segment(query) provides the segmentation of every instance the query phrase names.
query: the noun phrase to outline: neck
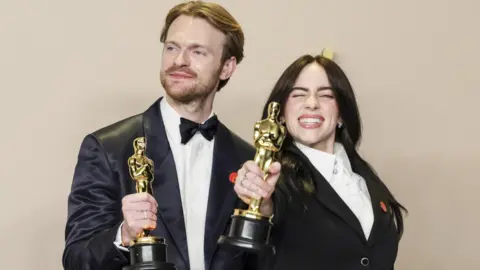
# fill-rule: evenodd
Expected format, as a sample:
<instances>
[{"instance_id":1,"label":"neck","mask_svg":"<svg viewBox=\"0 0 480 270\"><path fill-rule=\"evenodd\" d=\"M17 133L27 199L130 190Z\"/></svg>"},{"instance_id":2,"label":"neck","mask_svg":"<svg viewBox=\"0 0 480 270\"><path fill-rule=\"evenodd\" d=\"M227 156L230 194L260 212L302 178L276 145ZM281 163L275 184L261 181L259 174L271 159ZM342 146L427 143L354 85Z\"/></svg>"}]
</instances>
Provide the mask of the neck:
<instances>
[{"instance_id":1,"label":"neck","mask_svg":"<svg viewBox=\"0 0 480 270\"><path fill-rule=\"evenodd\" d=\"M335 143L334 136L332 136L326 140L309 146L320 151L322 151L330 154L334 154L334 145Z\"/></svg>"},{"instance_id":2,"label":"neck","mask_svg":"<svg viewBox=\"0 0 480 270\"><path fill-rule=\"evenodd\" d=\"M187 103L180 102L171 98L167 93L166 100L173 109L182 117L198 123L202 123L207 120L210 115L213 109L213 96L208 96L202 99L198 99Z\"/></svg>"}]
</instances>

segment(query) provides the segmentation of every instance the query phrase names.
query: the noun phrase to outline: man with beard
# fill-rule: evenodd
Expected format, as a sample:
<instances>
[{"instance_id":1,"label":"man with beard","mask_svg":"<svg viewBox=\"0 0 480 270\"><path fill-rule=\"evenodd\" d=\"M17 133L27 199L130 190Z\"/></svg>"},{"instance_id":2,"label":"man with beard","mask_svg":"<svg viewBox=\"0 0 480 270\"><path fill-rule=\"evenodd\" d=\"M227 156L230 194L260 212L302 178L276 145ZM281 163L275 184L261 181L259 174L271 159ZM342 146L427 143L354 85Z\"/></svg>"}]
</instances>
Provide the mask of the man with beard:
<instances>
[{"instance_id":1,"label":"man with beard","mask_svg":"<svg viewBox=\"0 0 480 270\"><path fill-rule=\"evenodd\" d=\"M160 40L164 43L160 75L160 81L167 94L153 103L145 112L120 121L87 135L82 142L74 175L72 187L68 200L68 218L66 226L66 244L63 256L64 269L120 269L129 263L128 245L144 229L150 229L152 235L165 238L167 245L167 258L179 269L204 270L247 269L247 254L218 247L217 240L226 229L234 208L240 204L229 178L231 173L237 171L241 164L255 155L253 147L233 133L219 121L212 111L215 94L225 86L243 57L244 36L241 27L225 9L216 4L199 1L181 3L172 8L166 17ZM153 196L136 193L135 183L130 176L127 160L133 153L132 142L138 137L146 137L146 156L153 161Z\"/></svg>"}]
</instances>

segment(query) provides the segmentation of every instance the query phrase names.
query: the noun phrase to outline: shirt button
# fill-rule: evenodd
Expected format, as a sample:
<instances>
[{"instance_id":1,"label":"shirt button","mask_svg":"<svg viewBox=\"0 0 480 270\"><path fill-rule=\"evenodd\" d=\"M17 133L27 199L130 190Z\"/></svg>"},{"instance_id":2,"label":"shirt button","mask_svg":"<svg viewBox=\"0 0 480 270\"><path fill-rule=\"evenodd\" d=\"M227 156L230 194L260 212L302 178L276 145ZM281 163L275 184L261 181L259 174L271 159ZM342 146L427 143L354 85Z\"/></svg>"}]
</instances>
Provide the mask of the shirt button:
<instances>
[{"instance_id":1,"label":"shirt button","mask_svg":"<svg viewBox=\"0 0 480 270\"><path fill-rule=\"evenodd\" d=\"M336 168L333 170L333 174L337 174L337 172L338 172Z\"/></svg>"},{"instance_id":2,"label":"shirt button","mask_svg":"<svg viewBox=\"0 0 480 270\"><path fill-rule=\"evenodd\" d=\"M369 264L369 259L367 257L363 257L360 262L362 266L368 266Z\"/></svg>"}]
</instances>

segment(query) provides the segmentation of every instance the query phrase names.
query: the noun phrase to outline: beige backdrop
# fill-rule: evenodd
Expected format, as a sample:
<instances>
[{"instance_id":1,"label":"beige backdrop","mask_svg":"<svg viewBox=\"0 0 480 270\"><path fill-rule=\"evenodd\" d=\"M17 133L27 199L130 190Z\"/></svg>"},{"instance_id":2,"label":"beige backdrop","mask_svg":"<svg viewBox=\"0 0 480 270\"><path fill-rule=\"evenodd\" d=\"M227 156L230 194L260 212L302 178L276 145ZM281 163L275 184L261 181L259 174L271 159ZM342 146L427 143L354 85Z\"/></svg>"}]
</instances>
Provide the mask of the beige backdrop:
<instances>
[{"instance_id":1,"label":"beige backdrop","mask_svg":"<svg viewBox=\"0 0 480 270\"><path fill-rule=\"evenodd\" d=\"M288 64L303 53L318 53L326 45L336 51L338 60L350 77L357 93L364 122L364 139L360 151L370 160L397 197L411 210L406 222L406 232L400 248L396 269L403 270L433 269L438 270L477 269L480 219L478 215L479 196L478 164L480 160L479 127L479 38L480 17L476 17L480 4L473 0L332 1L298 0L295 6L290 0L222 0L223 4L239 19L246 33L245 59L226 88L217 96L216 109L221 119L246 139L251 140L253 123L260 116L261 108L273 84ZM161 47L158 41L163 19L168 9L180 1L146 1L116 0L90 1L38 0L14 1L2 0L0 6L1 136L0 140L2 177L0 195L1 204L0 231L1 238L0 268L21 270L40 269L53 270L61 268L67 199L80 142L87 133L125 117L142 111L163 93L158 80Z\"/></svg>"}]
</instances>

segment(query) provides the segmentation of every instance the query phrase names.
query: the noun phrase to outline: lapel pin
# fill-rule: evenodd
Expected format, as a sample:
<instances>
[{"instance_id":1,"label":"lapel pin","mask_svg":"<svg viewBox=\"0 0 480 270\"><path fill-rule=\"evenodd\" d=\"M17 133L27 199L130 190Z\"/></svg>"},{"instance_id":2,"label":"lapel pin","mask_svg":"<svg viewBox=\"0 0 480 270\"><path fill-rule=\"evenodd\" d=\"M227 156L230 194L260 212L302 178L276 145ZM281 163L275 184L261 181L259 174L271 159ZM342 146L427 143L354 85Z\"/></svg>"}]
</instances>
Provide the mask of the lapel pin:
<instances>
[{"instance_id":1,"label":"lapel pin","mask_svg":"<svg viewBox=\"0 0 480 270\"><path fill-rule=\"evenodd\" d=\"M232 172L229 176L229 178L230 182L235 183L237 175L237 172Z\"/></svg>"},{"instance_id":2,"label":"lapel pin","mask_svg":"<svg viewBox=\"0 0 480 270\"><path fill-rule=\"evenodd\" d=\"M380 202L380 207L382 208L383 212L387 212L387 207L383 201Z\"/></svg>"}]
</instances>

